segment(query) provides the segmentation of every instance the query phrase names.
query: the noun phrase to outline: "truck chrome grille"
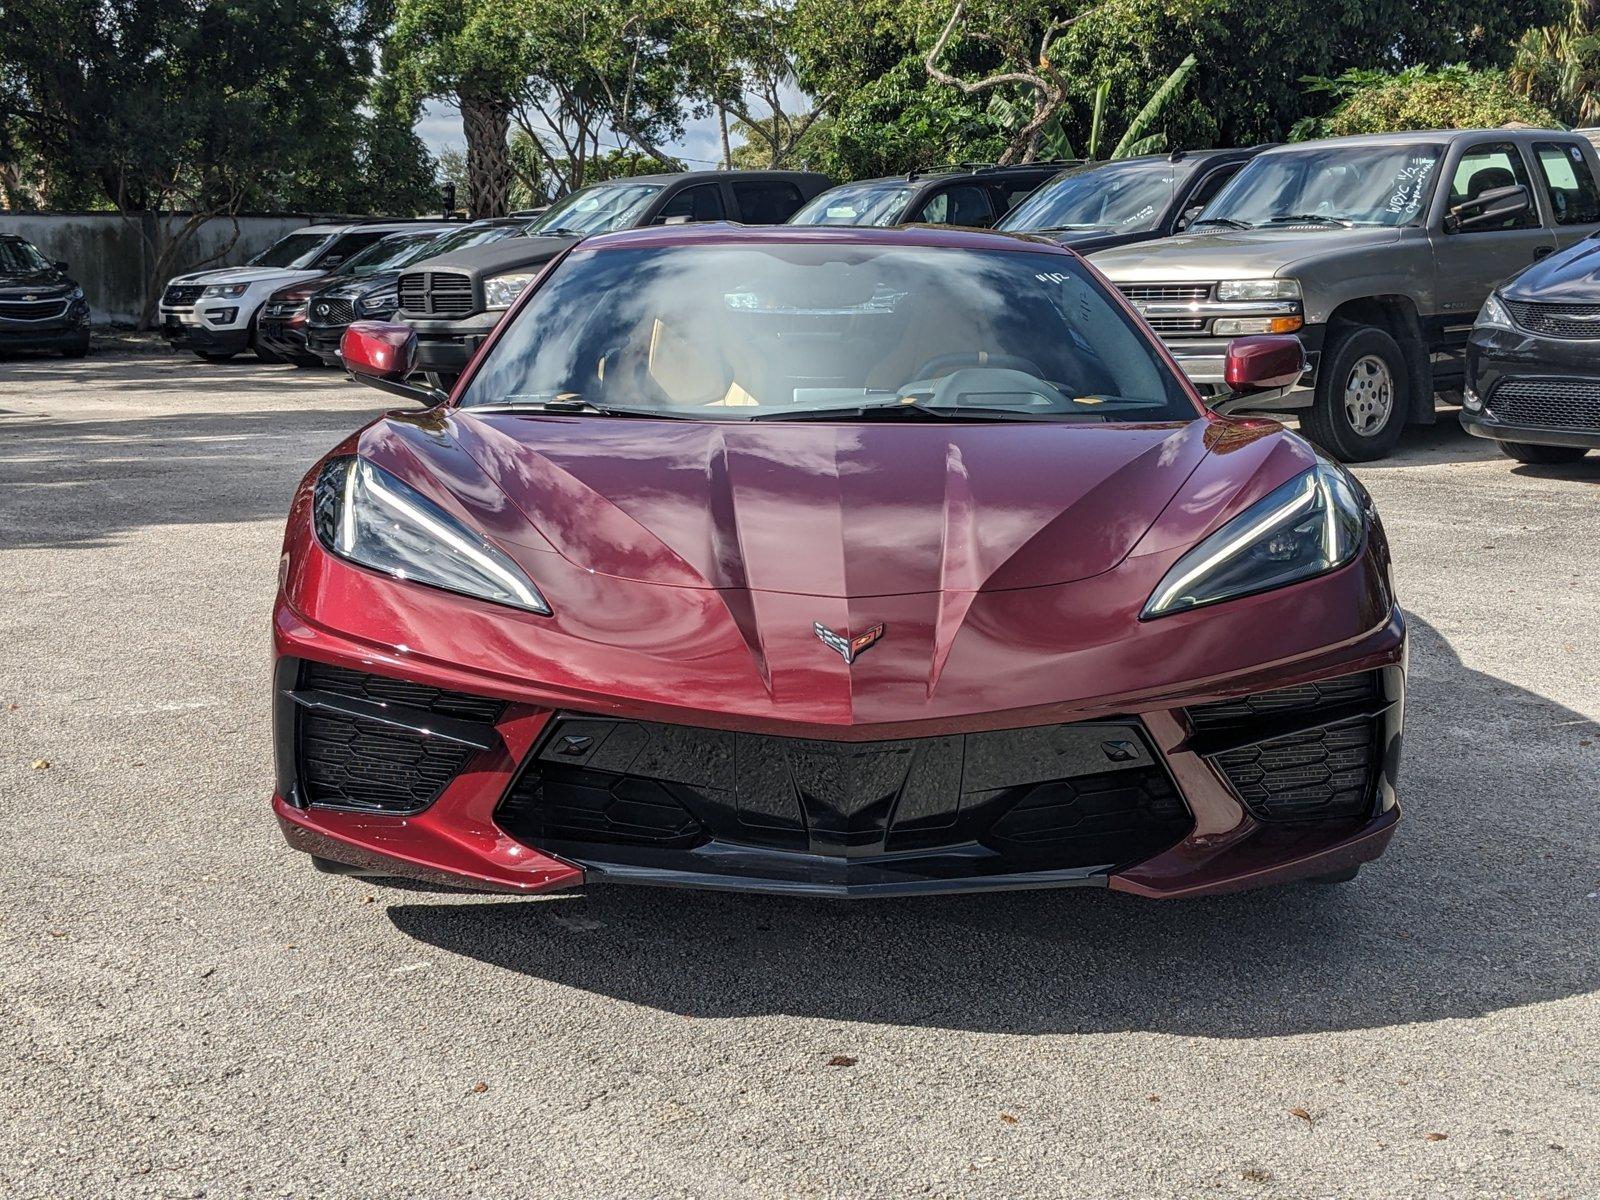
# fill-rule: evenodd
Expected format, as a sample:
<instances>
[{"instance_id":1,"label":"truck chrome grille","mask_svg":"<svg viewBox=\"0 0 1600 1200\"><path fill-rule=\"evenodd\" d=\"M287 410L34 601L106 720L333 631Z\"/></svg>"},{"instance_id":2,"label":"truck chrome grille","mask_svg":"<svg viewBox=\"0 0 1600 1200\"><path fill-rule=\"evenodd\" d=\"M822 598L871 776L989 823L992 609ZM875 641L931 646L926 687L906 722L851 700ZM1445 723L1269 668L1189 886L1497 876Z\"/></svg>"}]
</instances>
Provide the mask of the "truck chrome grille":
<instances>
[{"instance_id":1,"label":"truck chrome grille","mask_svg":"<svg viewBox=\"0 0 1600 1200\"><path fill-rule=\"evenodd\" d=\"M1184 334L1204 334L1207 330L1208 318L1202 317L1147 316L1146 321L1155 332L1161 335Z\"/></svg>"},{"instance_id":2,"label":"truck chrome grille","mask_svg":"<svg viewBox=\"0 0 1600 1200\"><path fill-rule=\"evenodd\" d=\"M1600 304L1553 304L1513 301L1506 301L1506 305L1518 325L1532 333L1559 338L1582 339L1600 339Z\"/></svg>"},{"instance_id":3,"label":"truck chrome grille","mask_svg":"<svg viewBox=\"0 0 1600 1200\"><path fill-rule=\"evenodd\" d=\"M1496 418L1509 424L1528 427L1584 431L1600 431L1600 381L1566 379L1524 378L1504 380L1495 388L1486 401L1487 410Z\"/></svg>"},{"instance_id":4,"label":"truck chrome grille","mask_svg":"<svg viewBox=\"0 0 1600 1200\"><path fill-rule=\"evenodd\" d=\"M1120 284L1116 285L1126 298L1136 304L1148 302L1177 303L1201 302L1210 298L1211 284Z\"/></svg>"}]
</instances>

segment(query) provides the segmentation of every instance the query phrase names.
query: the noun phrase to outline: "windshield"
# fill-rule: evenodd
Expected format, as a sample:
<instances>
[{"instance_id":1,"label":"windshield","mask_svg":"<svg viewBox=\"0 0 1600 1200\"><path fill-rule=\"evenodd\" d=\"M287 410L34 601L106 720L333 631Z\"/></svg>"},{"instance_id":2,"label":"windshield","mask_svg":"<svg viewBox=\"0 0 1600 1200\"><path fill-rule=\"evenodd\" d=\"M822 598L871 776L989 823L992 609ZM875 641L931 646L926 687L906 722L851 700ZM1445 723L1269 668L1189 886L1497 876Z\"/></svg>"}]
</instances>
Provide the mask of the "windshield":
<instances>
[{"instance_id":1,"label":"windshield","mask_svg":"<svg viewBox=\"0 0 1600 1200\"><path fill-rule=\"evenodd\" d=\"M598 249L570 255L515 318L469 386L461 403L702 419L951 419L1137 421L1192 419L1198 410L1146 337L1073 258L1044 252L774 242L765 244Z\"/></svg>"},{"instance_id":2,"label":"windshield","mask_svg":"<svg viewBox=\"0 0 1600 1200\"><path fill-rule=\"evenodd\" d=\"M32 273L51 269L51 265L33 245L21 240L0 239L0 273Z\"/></svg>"},{"instance_id":3,"label":"windshield","mask_svg":"<svg viewBox=\"0 0 1600 1200\"><path fill-rule=\"evenodd\" d=\"M1333 146L1269 152L1252 160L1231 180L1194 223L1194 227L1213 225L1244 227L1277 224L1305 224L1399 226L1417 221L1428 196L1442 149L1438 144Z\"/></svg>"},{"instance_id":4,"label":"windshield","mask_svg":"<svg viewBox=\"0 0 1600 1200\"><path fill-rule=\"evenodd\" d=\"M655 184L627 183L596 185L571 194L558 201L527 229L528 236L564 233L590 235L631 226L661 188Z\"/></svg>"},{"instance_id":5,"label":"windshield","mask_svg":"<svg viewBox=\"0 0 1600 1200\"><path fill-rule=\"evenodd\" d=\"M294 233L281 239L249 261L249 265L276 268L297 268L307 266L329 239L329 234Z\"/></svg>"},{"instance_id":6,"label":"windshield","mask_svg":"<svg viewBox=\"0 0 1600 1200\"><path fill-rule=\"evenodd\" d=\"M1171 202L1180 176L1180 167L1165 160L1094 164L1071 169L1047 182L999 223L999 229L1016 231L1079 230L1111 229L1133 232L1152 229Z\"/></svg>"},{"instance_id":7,"label":"windshield","mask_svg":"<svg viewBox=\"0 0 1600 1200\"><path fill-rule=\"evenodd\" d=\"M421 252L440 240L438 230L392 235L374 243L351 257L334 274L360 277L396 269L422 256Z\"/></svg>"},{"instance_id":8,"label":"windshield","mask_svg":"<svg viewBox=\"0 0 1600 1200\"><path fill-rule=\"evenodd\" d=\"M889 226L898 223L912 190L904 180L874 183L845 185L824 192L802 208L788 222L797 225Z\"/></svg>"},{"instance_id":9,"label":"windshield","mask_svg":"<svg viewBox=\"0 0 1600 1200\"><path fill-rule=\"evenodd\" d=\"M465 226L424 240L409 248L401 258L390 264L389 269L396 269L446 254L503 239L520 233L525 226L514 224L497 224L489 226Z\"/></svg>"}]
</instances>

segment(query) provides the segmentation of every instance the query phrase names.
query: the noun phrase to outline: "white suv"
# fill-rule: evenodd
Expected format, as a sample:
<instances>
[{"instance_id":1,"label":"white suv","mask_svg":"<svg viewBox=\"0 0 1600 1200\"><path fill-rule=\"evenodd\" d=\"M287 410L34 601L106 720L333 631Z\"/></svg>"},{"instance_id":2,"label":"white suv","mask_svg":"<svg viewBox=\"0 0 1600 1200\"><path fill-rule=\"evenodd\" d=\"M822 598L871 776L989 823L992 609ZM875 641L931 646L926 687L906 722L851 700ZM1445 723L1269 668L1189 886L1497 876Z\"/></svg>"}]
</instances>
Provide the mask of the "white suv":
<instances>
[{"instance_id":1,"label":"white suv","mask_svg":"<svg viewBox=\"0 0 1600 1200\"><path fill-rule=\"evenodd\" d=\"M280 287L324 275L356 253L388 235L417 228L419 221L393 221L311 225L292 231L243 266L199 271L174 277L167 283L160 305L161 330L174 348L189 350L212 362L228 359L248 348L264 361L279 360L259 343L255 316L267 298Z\"/></svg>"}]
</instances>

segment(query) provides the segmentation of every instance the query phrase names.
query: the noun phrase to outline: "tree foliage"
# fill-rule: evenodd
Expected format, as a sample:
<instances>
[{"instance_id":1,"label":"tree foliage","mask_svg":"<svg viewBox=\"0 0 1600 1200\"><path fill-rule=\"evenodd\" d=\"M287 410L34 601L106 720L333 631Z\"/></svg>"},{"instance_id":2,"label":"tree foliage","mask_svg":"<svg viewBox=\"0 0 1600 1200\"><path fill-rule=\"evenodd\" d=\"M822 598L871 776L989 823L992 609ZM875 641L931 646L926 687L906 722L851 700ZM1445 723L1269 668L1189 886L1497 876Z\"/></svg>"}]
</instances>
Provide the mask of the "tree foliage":
<instances>
[{"instance_id":1,"label":"tree foliage","mask_svg":"<svg viewBox=\"0 0 1600 1200\"><path fill-rule=\"evenodd\" d=\"M1591 125L1600 119L1600 0L1569 0L1563 17L1551 24L1528 29L1516 43L1514 56L1506 80L1519 95L1549 109L1559 120L1570 125Z\"/></svg>"},{"instance_id":2,"label":"tree foliage","mask_svg":"<svg viewBox=\"0 0 1600 1200\"><path fill-rule=\"evenodd\" d=\"M1353 69L1332 80L1312 77L1305 80L1308 93L1328 95L1337 102L1326 116L1305 119L1295 127L1294 137L1340 136L1411 129L1458 128L1492 128L1514 123L1546 127L1556 123L1552 114L1513 91L1503 70L1475 71L1460 64L1434 71L1418 66L1393 74Z\"/></svg>"}]
</instances>

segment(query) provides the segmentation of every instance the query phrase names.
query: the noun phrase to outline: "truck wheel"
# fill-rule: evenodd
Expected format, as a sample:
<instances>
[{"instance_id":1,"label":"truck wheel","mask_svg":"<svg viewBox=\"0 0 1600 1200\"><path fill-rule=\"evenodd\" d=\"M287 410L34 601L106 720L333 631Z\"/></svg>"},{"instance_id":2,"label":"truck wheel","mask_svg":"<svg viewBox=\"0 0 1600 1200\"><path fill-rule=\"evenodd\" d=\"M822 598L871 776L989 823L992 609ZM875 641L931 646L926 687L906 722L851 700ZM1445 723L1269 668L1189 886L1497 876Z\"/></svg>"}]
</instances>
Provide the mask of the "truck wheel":
<instances>
[{"instance_id":1,"label":"truck wheel","mask_svg":"<svg viewBox=\"0 0 1600 1200\"><path fill-rule=\"evenodd\" d=\"M1502 452L1520 462L1532 464L1565 464L1577 462L1588 453L1584 447L1551 446L1501 441L1497 443Z\"/></svg>"},{"instance_id":2,"label":"truck wheel","mask_svg":"<svg viewBox=\"0 0 1600 1200\"><path fill-rule=\"evenodd\" d=\"M1318 372L1314 402L1305 419L1304 428L1310 439L1342 462L1363 462L1386 457L1397 443L1405 425L1410 402L1410 389L1405 357L1396 341L1385 330L1360 326L1340 336L1324 354Z\"/></svg>"},{"instance_id":3,"label":"truck wheel","mask_svg":"<svg viewBox=\"0 0 1600 1200\"><path fill-rule=\"evenodd\" d=\"M235 357L235 352L218 352L195 350L196 356L205 361L213 363L219 363L228 361Z\"/></svg>"}]
</instances>

